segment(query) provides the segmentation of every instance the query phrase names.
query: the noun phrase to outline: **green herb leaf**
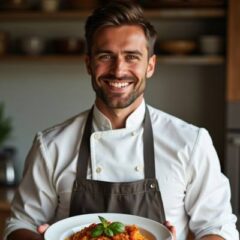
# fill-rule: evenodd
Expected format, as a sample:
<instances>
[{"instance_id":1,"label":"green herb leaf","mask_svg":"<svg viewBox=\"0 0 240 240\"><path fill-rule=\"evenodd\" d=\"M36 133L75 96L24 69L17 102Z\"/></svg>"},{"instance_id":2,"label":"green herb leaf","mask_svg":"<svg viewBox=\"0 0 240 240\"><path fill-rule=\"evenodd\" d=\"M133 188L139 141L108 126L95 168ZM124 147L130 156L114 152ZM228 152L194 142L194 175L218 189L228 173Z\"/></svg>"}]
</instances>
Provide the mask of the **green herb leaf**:
<instances>
[{"instance_id":1,"label":"green herb leaf","mask_svg":"<svg viewBox=\"0 0 240 240\"><path fill-rule=\"evenodd\" d=\"M109 225L108 221L104 218L100 216L98 216L100 220L104 227L105 228Z\"/></svg>"},{"instance_id":2,"label":"green herb leaf","mask_svg":"<svg viewBox=\"0 0 240 240\"><path fill-rule=\"evenodd\" d=\"M102 235L104 231L104 227L102 223L98 224L97 225L91 232L91 236L94 237L98 237Z\"/></svg>"},{"instance_id":3,"label":"green herb leaf","mask_svg":"<svg viewBox=\"0 0 240 240\"><path fill-rule=\"evenodd\" d=\"M105 235L109 237L113 237L114 235L113 231L109 228L108 227L104 229L104 231Z\"/></svg>"},{"instance_id":4,"label":"green herb leaf","mask_svg":"<svg viewBox=\"0 0 240 240\"><path fill-rule=\"evenodd\" d=\"M114 235L120 233L124 232L125 231L125 227L124 224L123 224L119 222L114 222L112 223L107 227L113 231Z\"/></svg>"},{"instance_id":5,"label":"green herb leaf","mask_svg":"<svg viewBox=\"0 0 240 240\"><path fill-rule=\"evenodd\" d=\"M113 222L111 223L104 218L100 216L98 216L101 222L102 223L97 224L95 228L91 231L91 236L95 238L96 237L98 237L104 234L105 235L109 237L112 237L117 234L121 233L125 231L125 225L119 222Z\"/></svg>"}]
</instances>

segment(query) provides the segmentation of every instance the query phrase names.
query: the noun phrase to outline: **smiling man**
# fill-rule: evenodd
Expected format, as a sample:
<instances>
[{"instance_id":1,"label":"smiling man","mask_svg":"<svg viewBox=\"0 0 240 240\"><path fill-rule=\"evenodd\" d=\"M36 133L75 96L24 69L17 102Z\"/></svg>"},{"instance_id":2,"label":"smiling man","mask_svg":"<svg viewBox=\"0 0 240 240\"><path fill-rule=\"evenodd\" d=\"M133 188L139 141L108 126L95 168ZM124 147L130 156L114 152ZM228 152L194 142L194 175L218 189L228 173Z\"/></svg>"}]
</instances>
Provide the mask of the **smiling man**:
<instances>
[{"instance_id":1,"label":"smiling man","mask_svg":"<svg viewBox=\"0 0 240 240\"><path fill-rule=\"evenodd\" d=\"M144 91L148 80L154 73L156 58L153 51L156 38L156 32L151 24L145 19L141 8L130 1L111 1L108 5L96 9L88 19L85 27L87 44L86 67L91 79L93 88L96 93L95 103L92 108L62 123L37 134L34 142L26 161L24 176L15 196L12 206L12 214L7 223L4 239L13 240L26 240L43 239L42 234L50 224L70 216L101 212L124 213L142 216L165 224L174 235L174 239L181 240L187 239L189 231L193 233L196 239L209 240L238 240L239 236L236 227L236 218L232 213L230 202L230 187L227 179L221 172L218 158L210 137L207 131L185 122L146 104L144 98Z\"/></svg>"},{"instance_id":2,"label":"smiling man","mask_svg":"<svg viewBox=\"0 0 240 240\"><path fill-rule=\"evenodd\" d=\"M86 58L86 63L88 71L92 78L92 85L96 93L96 105L111 121L112 117L116 120L111 122L118 125L112 126L115 128L124 127L126 118L143 102L143 94L145 89L147 78L149 78L153 75L156 60L156 56L154 55L149 56L148 45L143 29L139 26L133 25L132 26L124 25L122 26L104 27L99 29L94 36L94 42L89 54Z\"/></svg>"}]
</instances>

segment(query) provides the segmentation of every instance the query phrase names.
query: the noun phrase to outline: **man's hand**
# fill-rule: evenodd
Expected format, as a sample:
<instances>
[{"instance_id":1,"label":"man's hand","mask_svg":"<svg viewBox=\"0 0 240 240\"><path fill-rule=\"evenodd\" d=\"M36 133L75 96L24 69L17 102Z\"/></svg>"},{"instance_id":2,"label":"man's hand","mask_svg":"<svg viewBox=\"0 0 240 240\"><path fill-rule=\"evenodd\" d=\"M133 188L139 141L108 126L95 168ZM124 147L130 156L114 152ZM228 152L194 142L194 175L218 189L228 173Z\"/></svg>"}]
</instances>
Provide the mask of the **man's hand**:
<instances>
[{"instance_id":1,"label":"man's hand","mask_svg":"<svg viewBox=\"0 0 240 240\"><path fill-rule=\"evenodd\" d=\"M38 233L36 233L26 229L19 229L14 231L8 236L7 240L25 240L43 240L43 235L49 226L48 224L42 224L44 225L40 225L37 229Z\"/></svg>"},{"instance_id":2,"label":"man's hand","mask_svg":"<svg viewBox=\"0 0 240 240\"><path fill-rule=\"evenodd\" d=\"M49 226L48 224L44 224L39 226L38 226L37 230L42 236L44 234Z\"/></svg>"},{"instance_id":3,"label":"man's hand","mask_svg":"<svg viewBox=\"0 0 240 240\"><path fill-rule=\"evenodd\" d=\"M164 224L172 234L173 236L173 240L176 240L176 228L168 221L167 220Z\"/></svg>"}]
</instances>

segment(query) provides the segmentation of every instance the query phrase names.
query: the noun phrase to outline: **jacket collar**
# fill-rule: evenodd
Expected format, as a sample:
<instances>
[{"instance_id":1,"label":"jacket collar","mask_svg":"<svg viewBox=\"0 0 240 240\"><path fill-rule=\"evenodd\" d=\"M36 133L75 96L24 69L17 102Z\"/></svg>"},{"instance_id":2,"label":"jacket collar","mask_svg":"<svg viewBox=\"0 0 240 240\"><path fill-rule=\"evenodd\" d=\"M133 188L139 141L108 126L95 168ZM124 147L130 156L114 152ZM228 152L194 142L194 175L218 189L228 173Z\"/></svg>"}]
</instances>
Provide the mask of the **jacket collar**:
<instances>
[{"instance_id":1,"label":"jacket collar","mask_svg":"<svg viewBox=\"0 0 240 240\"><path fill-rule=\"evenodd\" d=\"M125 128L128 129L137 129L142 126L145 114L145 101L143 100L142 102L136 110L130 114L126 121L126 125ZM113 130L112 127L111 121L98 109L96 105L94 105L93 116L93 126L95 131L102 131Z\"/></svg>"}]
</instances>

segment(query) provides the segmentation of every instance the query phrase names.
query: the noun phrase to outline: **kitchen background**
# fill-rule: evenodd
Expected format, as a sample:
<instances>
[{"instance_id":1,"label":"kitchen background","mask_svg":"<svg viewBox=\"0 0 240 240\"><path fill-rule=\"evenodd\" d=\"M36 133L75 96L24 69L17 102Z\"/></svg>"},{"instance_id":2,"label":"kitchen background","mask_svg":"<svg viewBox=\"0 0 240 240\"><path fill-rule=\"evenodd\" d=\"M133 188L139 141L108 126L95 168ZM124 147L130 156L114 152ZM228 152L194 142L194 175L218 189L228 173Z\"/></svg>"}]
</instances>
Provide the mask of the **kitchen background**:
<instances>
[{"instance_id":1,"label":"kitchen background","mask_svg":"<svg viewBox=\"0 0 240 240\"><path fill-rule=\"evenodd\" d=\"M232 138L239 135L234 131L240 127L235 117L240 108L236 101L240 100L239 67L240 50L236 43L240 41L240 5L238 0L231 0L227 2L222 0L160 0L158 1L140 1L145 7L145 14L155 26L159 34L159 40L156 46L158 61L156 72L153 78L149 80L146 93L146 101L152 105L196 125L204 127L210 132L224 171L230 177L234 191L233 201L235 212L239 213L239 192L238 163L239 157L237 149L232 153L228 153L228 147L239 144L237 138ZM89 1L72 0L59 2L55 0L0 0L0 102L4 102L5 110L5 115L12 119L13 130L11 136L5 143L5 147L13 147L17 150L13 160L16 175L14 179L17 183L21 178L25 159L36 132L40 131L64 120L88 108L93 104L94 96L91 86L91 81L85 70L82 41L84 33L84 21L90 10L97 1ZM233 115L233 125L229 125L228 113ZM231 128L231 135L227 134L227 127ZM238 156L232 161L232 155ZM227 142L229 135L232 142ZM182 40L172 42L169 40Z\"/></svg>"}]
</instances>

